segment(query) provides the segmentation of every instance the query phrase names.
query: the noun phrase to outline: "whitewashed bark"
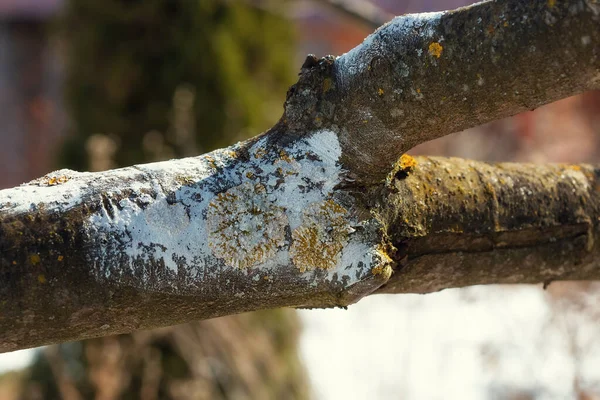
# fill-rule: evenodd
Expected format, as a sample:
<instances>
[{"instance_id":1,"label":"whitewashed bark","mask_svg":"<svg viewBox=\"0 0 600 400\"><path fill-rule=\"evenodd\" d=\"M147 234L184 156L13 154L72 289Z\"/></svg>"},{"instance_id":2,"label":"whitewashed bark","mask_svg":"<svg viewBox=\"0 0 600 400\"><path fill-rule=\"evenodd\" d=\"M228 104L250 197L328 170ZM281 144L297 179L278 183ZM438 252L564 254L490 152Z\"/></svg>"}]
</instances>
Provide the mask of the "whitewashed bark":
<instances>
[{"instance_id":1,"label":"whitewashed bark","mask_svg":"<svg viewBox=\"0 0 600 400\"><path fill-rule=\"evenodd\" d=\"M61 340L73 340L81 337L130 331L129 318L146 326L156 326L256 309L283 306L311 307L346 306L378 288L391 274L391 261L382 249L382 226L373 218L358 218L356 199L334 188L345 179L339 163L341 152L335 133L323 130L310 133L286 146L270 143L268 136L197 157L137 166L99 173L81 173L63 169L16 188L0 191L0 203L3 279L0 290L4 305L3 317L13 321L0 327L0 349L6 351L28 345L44 344L49 333ZM117 301L138 305L117 318L111 309L127 307ZM41 318L45 320L44 337L35 337ZM73 324L85 325L85 333L73 328ZM157 302L152 295L161 295L166 301ZM40 235L49 235L41 245L38 240Z\"/></svg>"}]
</instances>

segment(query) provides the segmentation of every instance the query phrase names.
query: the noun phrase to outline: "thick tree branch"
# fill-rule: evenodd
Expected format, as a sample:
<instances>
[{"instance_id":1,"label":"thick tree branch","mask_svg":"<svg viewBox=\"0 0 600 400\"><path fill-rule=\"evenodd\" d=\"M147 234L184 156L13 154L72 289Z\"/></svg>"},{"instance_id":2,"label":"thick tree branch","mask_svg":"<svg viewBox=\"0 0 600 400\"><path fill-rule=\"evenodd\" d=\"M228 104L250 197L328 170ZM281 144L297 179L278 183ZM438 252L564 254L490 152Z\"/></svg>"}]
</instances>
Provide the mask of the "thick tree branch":
<instances>
[{"instance_id":1,"label":"thick tree branch","mask_svg":"<svg viewBox=\"0 0 600 400\"><path fill-rule=\"evenodd\" d=\"M592 167L544 167L539 174L535 167L488 166L441 159L421 159L415 168L406 157L392 167L394 159L414 144L599 86L600 5L593 0L520 2L515 0L484 3L452 12L396 18L355 49L340 58L306 59L299 82L289 90L284 116L276 126L262 136L207 155L92 174L63 170L0 194L0 351L144 329L263 308L345 306L375 291L388 292L424 292L468 284L600 278L595 262L597 218L596 174Z\"/></svg>"},{"instance_id":2,"label":"thick tree branch","mask_svg":"<svg viewBox=\"0 0 600 400\"><path fill-rule=\"evenodd\" d=\"M333 190L344 179L339 164L340 149L334 132L322 131L284 146L268 144L266 137L197 157L125 168L101 173L81 173L63 169L17 188L0 191L0 351L169 325L252 310L285 306L307 307L346 306L380 287L391 274L388 257L380 247L382 233L377 220L357 218L359 206L348 193Z\"/></svg>"},{"instance_id":3,"label":"thick tree branch","mask_svg":"<svg viewBox=\"0 0 600 400\"><path fill-rule=\"evenodd\" d=\"M393 162L403 153L417 144L470 127L536 107L584 91L600 87L600 5L596 0L534 1L501 0L485 2L448 12L408 15L397 17L370 36L359 46L340 57L309 61L299 82L289 93L284 120L289 129L301 131L309 127L327 127L339 133L345 167L366 182L376 182L384 177Z\"/></svg>"}]
</instances>

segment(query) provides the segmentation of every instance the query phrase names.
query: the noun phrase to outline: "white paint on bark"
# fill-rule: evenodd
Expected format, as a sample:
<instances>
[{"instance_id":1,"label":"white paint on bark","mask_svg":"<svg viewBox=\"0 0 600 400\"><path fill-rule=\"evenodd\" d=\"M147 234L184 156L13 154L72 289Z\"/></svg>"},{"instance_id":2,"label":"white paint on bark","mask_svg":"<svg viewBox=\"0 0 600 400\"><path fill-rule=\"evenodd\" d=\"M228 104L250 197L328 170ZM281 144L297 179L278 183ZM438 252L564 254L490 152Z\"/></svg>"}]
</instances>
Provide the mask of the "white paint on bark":
<instances>
[{"instance_id":1,"label":"white paint on bark","mask_svg":"<svg viewBox=\"0 0 600 400\"><path fill-rule=\"evenodd\" d=\"M89 214L83 225L90 266L99 279L134 276L141 285L156 279L156 270L149 272L148 265L160 266L167 283L183 273L194 278L220 275L228 269L245 271L254 278L256 273L267 278L276 275L279 267L291 271L313 287L321 281L340 282L345 288L380 272L388 261L373 233L378 229L375 221L356 221L334 195L334 187L340 182L342 171L339 161L342 151L335 132L322 130L313 132L285 147L270 144L267 137L257 140L249 149L239 144L198 157L142 165L99 173L83 173L61 170L17 188L0 191L0 210L15 216L43 208L61 213L76 209Z\"/></svg>"}]
</instances>

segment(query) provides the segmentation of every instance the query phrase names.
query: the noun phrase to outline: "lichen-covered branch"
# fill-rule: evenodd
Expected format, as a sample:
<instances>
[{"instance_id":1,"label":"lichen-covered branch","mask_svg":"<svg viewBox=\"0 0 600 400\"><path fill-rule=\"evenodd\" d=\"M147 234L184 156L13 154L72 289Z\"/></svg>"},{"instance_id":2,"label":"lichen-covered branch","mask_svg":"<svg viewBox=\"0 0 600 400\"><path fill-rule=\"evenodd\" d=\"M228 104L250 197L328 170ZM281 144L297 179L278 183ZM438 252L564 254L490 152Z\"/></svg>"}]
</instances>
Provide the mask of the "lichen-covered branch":
<instances>
[{"instance_id":1,"label":"lichen-covered branch","mask_svg":"<svg viewBox=\"0 0 600 400\"><path fill-rule=\"evenodd\" d=\"M390 239L396 248L393 258L396 264L394 273L388 283L380 289L379 293L425 293L453 287L498 283L548 283L554 280L600 280L600 240L598 240L600 211L600 169L589 165L541 165L508 163L495 165L453 158L417 157L415 165L401 170L392 183L393 187L382 207L382 220L386 221Z\"/></svg>"},{"instance_id":2,"label":"lichen-covered branch","mask_svg":"<svg viewBox=\"0 0 600 400\"><path fill-rule=\"evenodd\" d=\"M499 0L483 2L453 11L399 16L382 27L351 51L337 58L307 59L300 81L289 91L284 121L291 130L326 127L338 133L343 151L343 162L356 176L367 183L379 182L399 156L419 143L536 107L584 91L600 87L600 3L596 0Z\"/></svg>"},{"instance_id":3,"label":"lichen-covered branch","mask_svg":"<svg viewBox=\"0 0 600 400\"><path fill-rule=\"evenodd\" d=\"M454 160L399 158L400 154L417 143L543 104L600 85L600 6L596 0L492 1L450 12L399 17L374 33L361 45L339 58L306 58L299 81L288 93L284 115L276 126L257 138L199 157L137 166L95 174L61 170L16 188L0 191L0 352L52 343L127 332L264 308L345 306L373 292L426 292L471 284L600 278L597 262L598 188L596 169L588 166L497 166Z\"/></svg>"},{"instance_id":4,"label":"lichen-covered branch","mask_svg":"<svg viewBox=\"0 0 600 400\"><path fill-rule=\"evenodd\" d=\"M339 165L340 149L334 132L319 131L283 146L260 138L199 157L137 166L100 173L80 173L68 170L58 171L19 187L0 192L0 351L169 325L252 310L285 306L307 307L346 306L378 288L391 275L390 261L380 247L382 237L379 222L373 218L359 218L360 204L345 191L333 189L345 179Z\"/></svg>"}]
</instances>

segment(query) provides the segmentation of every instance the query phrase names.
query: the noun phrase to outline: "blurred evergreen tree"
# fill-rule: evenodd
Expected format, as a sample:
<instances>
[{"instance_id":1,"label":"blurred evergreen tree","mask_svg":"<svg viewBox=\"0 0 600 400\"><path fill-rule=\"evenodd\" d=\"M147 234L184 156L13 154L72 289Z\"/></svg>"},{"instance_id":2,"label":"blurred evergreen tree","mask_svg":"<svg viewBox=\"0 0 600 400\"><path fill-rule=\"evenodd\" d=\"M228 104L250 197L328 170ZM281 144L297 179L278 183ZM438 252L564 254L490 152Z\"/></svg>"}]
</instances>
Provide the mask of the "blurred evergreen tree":
<instances>
[{"instance_id":1,"label":"blurred evergreen tree","mask_svg":"<svg viewBox=\"0 0 600 400\"><path fill-rule=\"evenodd\" d=\"M286 89L294 79L293 33L289 22L278 15L250 6L248 2L220 0L69 0L60 30L65 40L67 72L66 103L72 126L60 163L65 167L83 170L98 170L169 158L199 154L258 133L273 124L280 117ZM197 322L181 326L47 347L39 353L23 386L22 399L144 399L307 398L307 382L297 354L299 326L295 312L288 310L274 310Z\"/></svg>"}]
</instances>

